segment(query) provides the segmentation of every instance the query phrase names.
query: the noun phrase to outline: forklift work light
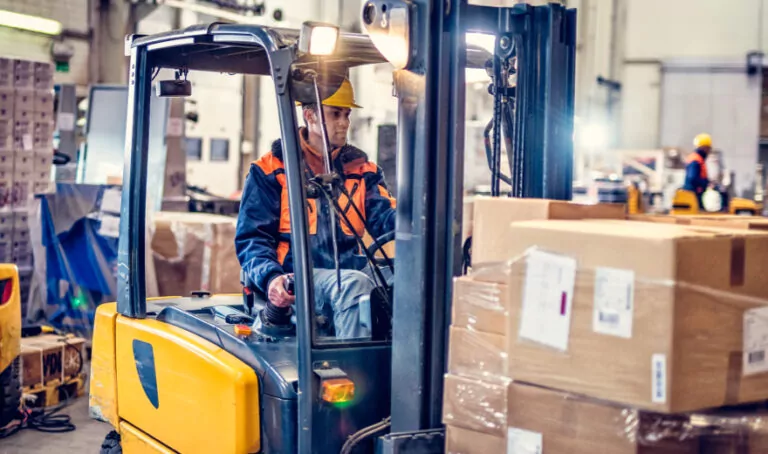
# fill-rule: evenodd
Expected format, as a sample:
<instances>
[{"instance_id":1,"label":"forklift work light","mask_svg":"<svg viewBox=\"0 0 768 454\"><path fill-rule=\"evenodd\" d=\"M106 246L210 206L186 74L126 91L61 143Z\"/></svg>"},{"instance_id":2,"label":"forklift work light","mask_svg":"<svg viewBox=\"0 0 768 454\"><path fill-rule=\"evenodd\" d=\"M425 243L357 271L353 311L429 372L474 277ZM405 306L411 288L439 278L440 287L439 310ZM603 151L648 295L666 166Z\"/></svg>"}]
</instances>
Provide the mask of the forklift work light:
<instances>
[{"instance_id":1,"label":"forklift work light","mask_svg":"<svg viewBox=\"0 0 768 454\"><path fill-rule=\"evenodd\" d=\"M410 25L408 4L400 0L370 0L363 6L362 19L365 30L378 50L396 69L405 69L410 62Z\"/></svg>"},{"instance_id":2,"label":"forklift work light","mask_svg":"<svg viewBox=\"0 0 768 454\"><path fill-rule=\"evenodd\" d=\"M350 402L354 399L355 387L354 383L350 380L346 378L324 379L321 384L321 399L329 403L336 404L341 404Z\"/></svg>"},{"instance_id":3,"label":"forklift work light","mask_svg":"<svg viewBox=\"0 0 768 454\"><path fill-rule=\"evenodd\" d=\"M339 28L332 25L314 22L303 22L298 45L300 52L307 53L312 55L323 56L332 55L335 51L338 40L339 32Z\"/></svg>"}]
</instances>

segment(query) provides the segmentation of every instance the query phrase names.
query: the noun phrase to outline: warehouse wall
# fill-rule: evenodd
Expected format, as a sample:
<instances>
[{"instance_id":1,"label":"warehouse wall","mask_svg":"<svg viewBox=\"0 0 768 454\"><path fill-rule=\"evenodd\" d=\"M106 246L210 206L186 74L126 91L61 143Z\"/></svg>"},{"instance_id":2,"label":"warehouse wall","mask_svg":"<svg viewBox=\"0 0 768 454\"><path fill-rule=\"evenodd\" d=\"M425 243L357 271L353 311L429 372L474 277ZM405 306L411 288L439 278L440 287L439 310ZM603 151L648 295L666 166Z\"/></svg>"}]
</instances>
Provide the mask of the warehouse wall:
<instances>
[{"instance_id":1,"label":"warehouse wall","mask_svg":"<svg viewBox=\"0 0 768 454\"><path fill-rule=\"evenodd\" d=\"M86 35L89 31L89 0L0 0L0 10L5 10L57 20L61 22L64 29L80 35ZM0 27L0 55L50 62L52 38L24 31ZM70 68L68 72L56 72L54 83L74 83L82 87L88 86L90 45L87 40L72 38L64 38L65 42L73 47L74 55L70 61Z\"/></svg>"},{"instance_id":2,"label":"warehouse wall","mask_svg":"<svg viewBox=\"0 0 768 454\"><path fill-rule=\"evenodd\" d=\"M752 184L748 179L749 170L757 157L755 128L759 119L759 99L751 99L749 93L758 93L754 88L760 84L760 76L748 78L739 67L746 68L746 53L756 50L768 51L768 6L764 0L741 0L735 3L716 0L578 0L568 2L570 6L579 8L579 41L577 65L577 140L579 134L579 125L594 122L606 124L613 135L605 148L649 149L667 146L690 147L691 130L705 126L714 133L719 130L719 143L726 149L726 165L737 168L739 187L744 190ZM695 115L678 115L683 109L672 109L675 100L667 100L664 96L687 97L691 108L691 96L696 97L701 107ZM606 97L606 90L595 82L597 74L609 77L622 83L621 91L614 98ZM682 72L677 68L675 78L665 77L665 65L679 65L692 67ZM712 94L693 94L701 84L707 85ZM699 110L710 110L714 112L732 112L722 115L702 114ZM738 113L738 122L728 121L734 112ZM732 76L701 76L724 72ZM584 153L577 141L577 152ZM707 115L718 120L705 121ZM677 123L669 126L672 117Z\"/></svg>"}]
</instances>

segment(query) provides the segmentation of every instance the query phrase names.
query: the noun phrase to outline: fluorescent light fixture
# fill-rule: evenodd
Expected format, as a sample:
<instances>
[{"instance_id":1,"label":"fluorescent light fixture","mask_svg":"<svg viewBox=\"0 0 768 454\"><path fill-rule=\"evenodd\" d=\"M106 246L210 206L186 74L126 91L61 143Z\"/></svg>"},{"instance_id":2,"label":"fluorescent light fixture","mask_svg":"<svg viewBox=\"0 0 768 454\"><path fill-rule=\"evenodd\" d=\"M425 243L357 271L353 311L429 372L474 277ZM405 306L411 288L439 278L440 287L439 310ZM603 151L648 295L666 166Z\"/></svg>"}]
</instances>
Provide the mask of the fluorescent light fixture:
<instances>
[{"instance_id":1,"label":"fluorescent light fixture","mask_svg":"<svg viewBox=\"0 0 768 454\"><path fill-rule=\"evenodd\" d=\"M604 125L597 123L591 123L584 125L584 126L581 132L581 145L586 148L591 149L603 149L607 147L609 138L609 134L607 129Z\"/></svg>"},{"instance_id":2,"label":"fluorescent light fixture","mask_svg":"<svg viewBox=\"0 0 768 454\"><path fill-rule=\"evenodd\" d=\"M0 26L14 28L49 35L59 35L62 31L62 24L58 21L41 17L18 13L4 10L0 10Z\"/></svg>"},{"instance_id":3,"label":"fluorescent light fixture","mask_svg":"<svg viewBox=\"0 0 768 454\"><path fill-rule=\"evenodd\" d=\"M313 22L303 22L298 45L300 52L321 56L331 55L335 52L339 34L339 28L335 26Z\"/></svg>"}]
</instances>

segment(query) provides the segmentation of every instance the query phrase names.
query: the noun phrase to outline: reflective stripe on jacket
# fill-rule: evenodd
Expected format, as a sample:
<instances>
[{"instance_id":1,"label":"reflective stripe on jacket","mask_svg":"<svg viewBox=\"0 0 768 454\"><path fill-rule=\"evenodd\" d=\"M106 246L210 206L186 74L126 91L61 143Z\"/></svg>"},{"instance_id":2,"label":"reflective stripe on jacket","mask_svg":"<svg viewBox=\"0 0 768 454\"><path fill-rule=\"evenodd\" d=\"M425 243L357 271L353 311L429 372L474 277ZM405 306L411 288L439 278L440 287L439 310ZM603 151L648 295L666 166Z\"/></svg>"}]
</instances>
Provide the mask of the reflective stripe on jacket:
<instances>
[{"instance_id":1,"label":"reflective stripe on jacket","mask_svg":"<svg viewBox=\"0 0 768 454\"><path fill-rule=\"evenodd\" d=\"M265 293L271 279L282 274L293 272L293 262L290 243L290 213L281 142L277 140L273 143L271 152L263 156L252 164L244 186L238 219L235 245L241 265L257 288ZM348 269L361 269L365 264L352 230L362 237L364 233L363 219L367 222L372 236L377 237L395 229L395 203L385 183L382 171L376 164L369 162L366 153L347 144L339 152L333 164L343 181L343 185L349 195L340 194L338 200L340 208L344 211L352 226L339 219L337 235L341 267ZM334 268L332 236L329 222L331 209L327 200L322 197L317 199L308 199L307 213L313 264L315 268Z\"/></svg>"}]
</instances>

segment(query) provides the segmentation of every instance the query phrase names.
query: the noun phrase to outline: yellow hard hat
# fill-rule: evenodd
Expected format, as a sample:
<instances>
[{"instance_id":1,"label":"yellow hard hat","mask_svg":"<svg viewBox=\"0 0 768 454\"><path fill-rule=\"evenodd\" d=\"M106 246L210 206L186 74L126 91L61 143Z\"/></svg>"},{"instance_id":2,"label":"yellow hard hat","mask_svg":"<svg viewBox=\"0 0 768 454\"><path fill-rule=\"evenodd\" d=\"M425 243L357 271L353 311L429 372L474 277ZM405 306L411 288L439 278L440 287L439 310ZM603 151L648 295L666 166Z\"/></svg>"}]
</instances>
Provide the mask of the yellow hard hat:
<instances>
[{"instance_id":1,"label":"yellow hard hat","mask_svg":"<svg viewBox=\"0 0 768 454\"><path fill-rule=\"evenodd\" d=\"M345 108L362 108L355 103L354 90L349 79L345 79L337 91L332 95L324 100L322 104L326 106L329 106Z\"/></svg>"},{"instance_id":2,"label":"yellow hard hat","mask_svg":"<svg viewBox=\"0 0 768 454\"><path fill-rule=\"evenodd\" d=\"M696 136L693 142L695 148L698 149L704 147L712 147L712 139L710 135L705 133L703 133Z\"/></svg>"}]
</instances>

